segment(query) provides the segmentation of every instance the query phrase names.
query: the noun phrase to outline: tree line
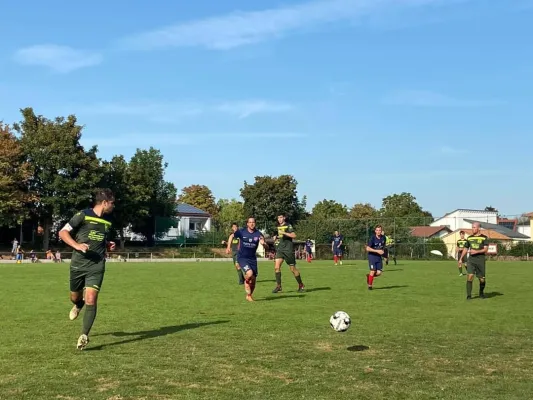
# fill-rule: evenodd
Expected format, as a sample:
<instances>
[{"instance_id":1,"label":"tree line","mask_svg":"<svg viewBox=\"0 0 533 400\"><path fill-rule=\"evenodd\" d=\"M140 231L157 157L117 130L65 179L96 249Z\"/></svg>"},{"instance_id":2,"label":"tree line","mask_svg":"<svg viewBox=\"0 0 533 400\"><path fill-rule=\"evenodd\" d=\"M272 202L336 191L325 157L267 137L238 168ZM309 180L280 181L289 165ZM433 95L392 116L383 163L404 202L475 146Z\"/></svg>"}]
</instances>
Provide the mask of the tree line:
<instances>
[{"instance_id":1,"label":"tree line","mask_svg":"<svg viewBox=\"0 0 533 400\"><path fill-rule=\"evenodd\" d=\"M369 228L380 222L386 231L399 233L410 226L430 224L433 220L431 213L423 209L411 193L393 194L384 198L379 209L367 203L358 203L348 206L331 199L321 200L307 212L307 198L298 194L298 182L292 175L270 176L256 176L253 183L244 182L239 194L240 199L217 199L207 186L198 184L182 188L179 193L174 183L164 180L167 165L159 149L140 149L128 160L122 155L115 155L109 160L99 159L97 146L86 148L81 143L83 129L75 115L50 119L36 114L32 108L21 109L21 121L10 126L0 122L0 227L7 228L22 225L43 228L42 247L47 250L51 239L57 239L57 231L76 211L90 206L93 189L106 186L115 192L117 201L113 219L116 238L124 245L125 227L145 237L150 246L161 232L157 232L157 218L175 217L176 201L189 204L212 214L216 231L227 232L232 222L243 223L248 216L255 216L261 229L273 230L277 215L282 211L293 224L298 226L300 237L308 236L320 242L327 242L334 230L341 230L346 235L354 238L367 236Z\"/></svg>"}]
</instances>

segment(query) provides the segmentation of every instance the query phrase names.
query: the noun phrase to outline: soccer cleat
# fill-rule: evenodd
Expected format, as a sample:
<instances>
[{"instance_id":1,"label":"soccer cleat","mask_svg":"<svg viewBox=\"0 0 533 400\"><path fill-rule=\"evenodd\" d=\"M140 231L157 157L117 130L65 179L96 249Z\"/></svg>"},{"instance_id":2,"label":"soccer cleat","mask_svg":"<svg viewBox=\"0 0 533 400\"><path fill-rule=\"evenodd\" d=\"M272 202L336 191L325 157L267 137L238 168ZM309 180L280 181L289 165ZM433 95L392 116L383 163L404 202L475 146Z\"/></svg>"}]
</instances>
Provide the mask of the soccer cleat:
<instances>
[{"instance_id":1,"label":"soccer cleat","mask_svg":"<svg viewBox=\"0 0 533 400\"><path fill-rule=\"evenodd\" d=\"M470 300L473 298L471 296L467 296L466 300Z\"/></svg>"},{"instance_id":2,"label":"soccer cleat","mask_svg":"<svg viewBox=\"0 0 533 400\"><path fill-rule=\"evenodd\" d=\"M338 262L341 264L339 265L343 265L343 262L342 261Z\"/></svg>"},{"instance_id":3,"label":"soccer cleat","mask_svg":"<svg viewBox=\"0 0 533 400\"><path fill-rule=\"evenodd\" d=\"M69 318L71 321L77 319L81 310L76 307L76 305L75 304L71 310L70 310L69 314Z\"/></svg>"},{"instance_id":4,"label":"soccer cleat","mask_svg":"<svg viewBox=\"0 0 533 400\"><path fill-rule=\"evenodd\" d=\"M460 278L461 276L465 276L464 275L463 273L459 273Z\"/></svg>"},{"instance_id":5,"label":"soccer cleat","mask_svg":"<svg viewBox=\"0 0 533 400\"><path fill-rule=\"evenodd\" d=\"M246 295L246 300L250 302L254 302L255 301L252 296L253 295Z\"/></svg>"},{"instance_id":6,"label":"soccer cleat","mask_svg":"<svg viewBox=\"0 0 533 400\"><path fill-rule=\"evenodd\" d=\"M86 347L89 342L89 339L87 335L83 334L78 338L77 344L77 348L78 350L82 350Z\"/></svg>"},{"instance_id":7,"label":"soccer cleat","mask_svg":"<svg viewBox=\"0 0 533 400\"><path fill-rule=\"evenodd\" d=\"M305 287L302 283L302 285L299 285L299 287L297 291L297 292L301 293L305 291Z\"/></svg>"},{"instance_id":8,"label":"soccer cleat","mask_svg":"<svg viewBox=\"0 0 533 400\"><path fill-rule=\"evenodd\" d=\"M281 286L277 286L277 287L273 289L272 293L277 293L282 291L282 287Z\"/></svg>"},{"instance_id":9,"label":"soccer cleat","mask_svg":"<svg viewBox=\"0 0 533 400\"><path fill-rule=\"evenodd\" d=\"M480 299L485 299L486 298L484 294L482 293L480 293L479 296Z\"/></svg>"},{"instance_id":10,"label":"soccer cleat","mask_svg":"<svg viewBox=\"0 0 533 400\"><path fill-rule=\"evenodd\" d=\"M368 290L373 290L373 287L372 286L368 286Z\"/></svg>"}]
</instances>

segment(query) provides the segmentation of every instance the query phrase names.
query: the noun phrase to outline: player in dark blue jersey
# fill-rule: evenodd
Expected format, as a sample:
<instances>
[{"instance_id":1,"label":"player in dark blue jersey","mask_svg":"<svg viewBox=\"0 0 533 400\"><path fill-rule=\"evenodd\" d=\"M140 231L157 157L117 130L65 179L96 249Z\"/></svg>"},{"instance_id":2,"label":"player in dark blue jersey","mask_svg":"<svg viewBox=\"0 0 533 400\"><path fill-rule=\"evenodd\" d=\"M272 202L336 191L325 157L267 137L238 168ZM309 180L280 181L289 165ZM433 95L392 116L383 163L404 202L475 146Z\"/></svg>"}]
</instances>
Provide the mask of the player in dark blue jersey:
<instances>
[{"instance_id":1,"label":"player in dark blue jersey","mask_svg":"<svg viewBox=\"0 0 533 400\"><path fill-rule=\"evenodd\" d=\"M341 266L342 264L342 260L343 252L342 254L343 235L342 235L337 231L335 231L334 234L332 241L332 249L334 260L335 265L339 264L337 263L339 262Z\"/></svg>"},{"instance_id":2,"label":"player in dark blue jersey","mask_svg":"<svg viewBox=\"0 0 533 400\"><path fill-rule=\"evenodd\" d=\"M306 258L308 263L311 263L313 256L312 252L313 242L308 238L305 243L305 248Z\"/></svg>"},{"instance_id":3,"label":"player in dark blue jersey","mask_svg":"<svg viewBox=\"0 0 533 400\"><path fill-rule=\"evenodd\" d=\"M366 275L368 288L370 290L372 290L374 277L380 276L382 273L383 265L382 256L383 256L386 243L386 238L382 234L382 228L379 224L375 229L375 233L370 239L367 244L366 249L368 256L370 273Z\"/></svg>"},{"instance_id":4,"label":"player in dark blue jersey","mask_svg":"<svg viewBox=\"0 0 533 400\"><path fill-rule=\"evenodd\" d=\"M228 243L231 243L234 238L239 239L240 243L237 258L237 263L244 274L245 280L246 301L254 301L252 295L254 291L256 283L256 279L258 274L257 255L257 249L260 243L266 250L268 247L264 238L263 234L256 229L256 222L255 218L251 217L247 221L247 227L242 229L237 230L229 236ZM225 251L229 254L232 249L228 249Z\"/></svg>"}]
</instances>

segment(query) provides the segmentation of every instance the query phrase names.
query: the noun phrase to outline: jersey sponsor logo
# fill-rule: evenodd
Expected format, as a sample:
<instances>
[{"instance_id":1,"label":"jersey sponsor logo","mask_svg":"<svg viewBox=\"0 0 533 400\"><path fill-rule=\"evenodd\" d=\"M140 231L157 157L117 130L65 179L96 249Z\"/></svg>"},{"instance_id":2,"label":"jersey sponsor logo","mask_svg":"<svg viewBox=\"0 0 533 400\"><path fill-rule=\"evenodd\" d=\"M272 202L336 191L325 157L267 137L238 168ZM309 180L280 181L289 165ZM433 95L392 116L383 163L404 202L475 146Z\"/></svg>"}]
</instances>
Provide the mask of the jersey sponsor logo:
<instances>
[{"instance_id":1,"label":"jersey sponsor logo","mask_svg":"<svg viewBox=\"0 0 533 400\"><path fill-rule=\"evenodd\" d=\"M91 230L88 235L89 240L98 241L103 241L105 238L105 234L95 230Z\"/></svg>"}]
</instances>

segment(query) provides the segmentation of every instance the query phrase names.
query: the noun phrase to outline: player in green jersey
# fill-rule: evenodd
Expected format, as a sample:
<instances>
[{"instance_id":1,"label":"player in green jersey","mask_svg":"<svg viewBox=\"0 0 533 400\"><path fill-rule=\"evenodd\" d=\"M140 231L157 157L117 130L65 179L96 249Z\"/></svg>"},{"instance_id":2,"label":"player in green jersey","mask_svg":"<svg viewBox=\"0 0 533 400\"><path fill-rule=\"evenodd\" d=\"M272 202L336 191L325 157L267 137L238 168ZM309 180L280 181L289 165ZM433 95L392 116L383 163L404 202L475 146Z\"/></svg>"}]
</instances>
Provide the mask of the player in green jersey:
<instances>
[{"instance_id":1,"label":"player in green jersey","mask_svg":"<svg viewBox=\"0 0 533 400\"><path fill-rule=\"evenodd\" d=\"M474 275L479 279L479 298L485 298L484 293L486 282L486 254L488 250L488 237L480 232L480 223L475 221L472 225L472 234L468 237L459 260L459 264L461 264L468 251L469 255L467 263L467 300L471 299L472 290Z\"/></svg>"},{"instance_id":2,"label":"player in green jersey","mask_svg":"<svg viewBox=\"0 0 533 400\"><path fill-rule=\"evenodd\" d=\"M460 231L460 239L457 241L456 246L457 254L457 258L458 262L460 260L467 241L465 238L465 233L464 231ZM458 266L459 270L459 276L463 276L463 262L459 262ZM466 271L466 264L465 266L465 273Z\"/></svg>"},{"instance_id":3,"label":"player in green jersey","mask_svg":"<svg viewBox=\"0 0 533 400\"><path fill-rule=\"evenodd\" d=\"M232 259L237 272L239 285L244 285L244 276L242 271L237 260L237 257L239 249L240 239L233 237L232 241L227 243L227 248L232 254ZM238 224L234 222L232 225L232 232L233 234L239 229Z\"/></svg>"},{"instance_id":4,"label":"player in green jersey","mask_svg":"<svg viewBox=\"0 0 533 400\"><path fill-rule=\"evenodd\" d=\"M304 292L304 285L301 278L299 270L296 267L296 260L293 242L293 239L296 238L296 234L293 229L292 225L287 223L285 215L282 214L278 216L278 219L277 235L274 236L274 241L279 239L279 243L276 248L275 263L275 268L276 286L272 292L275 293L282 291L281 276L281 267L284 261L288 264L290 269L298 283L298 292Z\"/></svg>"},{"instance_id":5,"label":"player in green jersey","mask_svg":"<svg viewBox=\"0 0 533 400\"><path fill-rule=\"evenodd\" d=\"M114 194L108 189L100 189L96 191L94 207L77 213L71 219L61 230L59 234L62 241L73 248L70 267L70 300L74 305L69 314L70 320L75 320L84 306L86 306L81 333L77 342L77 348L83 350L89 342L88 336L96 317L97 309L97 298L102 285L105 271L105 257L108 244L110 250L114 250L115 244L107 241L107 236L112 224L105 217L114 210Z\"/></svg>"}]
</instances>

